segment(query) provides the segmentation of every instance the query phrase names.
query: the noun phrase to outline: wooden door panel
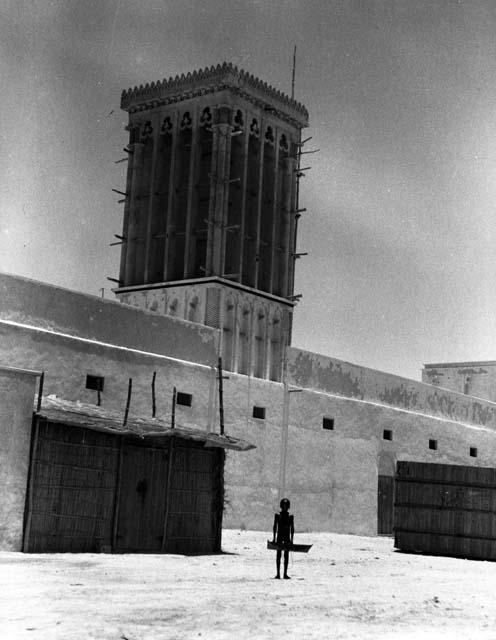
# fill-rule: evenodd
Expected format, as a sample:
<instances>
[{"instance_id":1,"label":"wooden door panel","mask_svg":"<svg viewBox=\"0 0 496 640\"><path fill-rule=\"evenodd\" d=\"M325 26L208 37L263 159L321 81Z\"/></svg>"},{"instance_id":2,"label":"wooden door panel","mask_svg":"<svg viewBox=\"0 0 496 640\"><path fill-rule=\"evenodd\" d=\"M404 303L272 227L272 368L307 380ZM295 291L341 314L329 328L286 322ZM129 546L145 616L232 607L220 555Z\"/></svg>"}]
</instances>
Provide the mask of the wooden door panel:
<instances>
[{"instance_id":1,"label":"wooden door panel","mask_svg":"<svg viewBox=\"0 0 496 640\"><path fill-rule=\"evenodd\" d=\"M164 530L166 483L167 479L167 450L135 446L127 444L123 450L117 534L116 539L116 551L132 551L157 552L161 550Z\"/></svg>"},{"instance_id":2,"label":"wooden door panel","mask_svg":"<svg viewBox=\"0 0 496 640\"><path fill-rule=\"evenodd\" d=\"M393 513L394 491L394 477L379 475L378 478L378 534L393 534Z\"/></svg>"},{"instance_id":3,"label":"wooden door panel","mask_svg":"<svg viewBox=\"0 0 496 640\"><path fill-rule=\"evenodd\" d=\"M219 461L219 452L215 450L197 449L181 446L174 448L173 461L173 468L169 493L170 504L167 537L167 551L174 552L183 551L207 552L216 550L218 537L219 521L220 480L222 476L222 468Z\"/></svg>"},{"instance_id":4,"label":"wooden door panel","mask_svg":"<svg viewBox=\"0 0 496 640\"><path fill-rule=\"evenodd\" d=\"M35 552L96 552L109 548L111 544L115 481L118 462L118 445L115 437L77 427L40 421L37 426L38 432L31 460L31 473L25 534L24 551Z\"/></svg>"}]
</instances>

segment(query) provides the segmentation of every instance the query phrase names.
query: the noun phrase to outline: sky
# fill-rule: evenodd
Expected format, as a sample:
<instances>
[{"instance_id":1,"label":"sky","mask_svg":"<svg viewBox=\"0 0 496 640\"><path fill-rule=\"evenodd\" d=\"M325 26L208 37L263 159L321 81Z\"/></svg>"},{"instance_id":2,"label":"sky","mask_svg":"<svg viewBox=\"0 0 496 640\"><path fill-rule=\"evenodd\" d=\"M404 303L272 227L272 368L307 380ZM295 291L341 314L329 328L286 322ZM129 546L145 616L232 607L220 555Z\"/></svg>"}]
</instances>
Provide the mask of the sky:
<instances>
[{"instance_id":1,"label":"sky","mask_svg":"<svg viewBox=\"0 0 496 640\"><path fill-rule=\"evenodd\" d=\"M297 47L295 96L310 112L307 149L318 149L302 182L300 206L307 208L300 221L298 251L309 253L297 262L296 293L302 295L295 312L292 345L418 380L423 363L496 359L496 299L493 286L496 279L496 2L490 0L205 0L2 0L0 7L0 72L2 88L0 175L0 270L80 291L114 298L108 277L118 277L119 247L109 247L115 233L121 233L123 206L111 190L125 187L125 163L115 163L125 155L127 114L119 109L121 90L228 60L290 94L293 47Z\"/></svg>"}]
</instances>

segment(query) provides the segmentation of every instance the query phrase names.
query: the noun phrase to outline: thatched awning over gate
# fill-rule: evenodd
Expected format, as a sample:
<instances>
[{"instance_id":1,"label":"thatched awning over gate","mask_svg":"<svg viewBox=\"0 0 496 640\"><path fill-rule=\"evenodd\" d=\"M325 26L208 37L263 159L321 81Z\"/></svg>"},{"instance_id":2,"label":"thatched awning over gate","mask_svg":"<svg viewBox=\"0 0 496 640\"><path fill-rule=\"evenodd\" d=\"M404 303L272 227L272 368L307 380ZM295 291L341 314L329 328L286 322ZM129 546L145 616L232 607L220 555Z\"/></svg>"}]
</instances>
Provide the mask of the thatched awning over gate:
<instances>
[{"instance_id":1,"label":"thatched awning over gate","mask_svg":"<svg viewBox=\"0 0 496 640\"><path fill-rule=\"evenodd\" d=\"M168 438L175 436L188 440L203 442L205 447L217 447L241 451L246 451L256 448L253 444L241 439L209 432L204 430L177 425L173 428L165 421L155 418L146 418L134 416L129 416L126 425L123 424L123 415L97 406L63 400L54 396L47 396L43 398L42 407L34 413L36 417L42 418L50 422L86 428L120 436L136 437L141 439L148 438Z\"/></svg>"}]
</instances>

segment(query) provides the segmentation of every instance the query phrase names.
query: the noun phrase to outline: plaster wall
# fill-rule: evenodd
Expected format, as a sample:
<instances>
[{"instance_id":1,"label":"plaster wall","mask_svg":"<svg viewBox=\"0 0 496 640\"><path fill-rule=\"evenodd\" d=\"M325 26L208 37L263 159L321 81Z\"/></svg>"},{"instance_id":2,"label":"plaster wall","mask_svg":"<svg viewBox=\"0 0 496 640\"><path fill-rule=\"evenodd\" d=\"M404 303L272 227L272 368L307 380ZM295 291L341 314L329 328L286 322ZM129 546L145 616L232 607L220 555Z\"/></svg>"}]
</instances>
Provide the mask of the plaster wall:
<instances>
[{"instance_id":1,"label":"plaster wall","mask_svg":"<svg viewBox=\"0 0 496 640\"><path fill-rule=\"evenodd\" d=\"M402 459L493 466L496 458L496 438L493 428L465 425L458 422L350 397L305 389L299 393L290 393L286 472L286 490L297 518L297 530L324 530L375 535L377 523L377 473L393 474L396 460ZM172 386L193 395L192 407L177 406L176 423L201 428L218 430L218 414L215 369L168 358L58 335L46 331L0 323L0 361L45 370L45 393L53 393L70 400L96 403L96 392L85 389L86 372L105 376L102 406L124 412L129 377L134 378L130 414L151 415L151 378L156 370L157 416L170 419ZM282 384L231 373L224 383L226 433L249 440L258 447L247 453L227 452L225 476L227 504L224 519L225 526L264 529L270 526L278 503L281 466L284 388ZM334 418L334 430L322 429L323 416ZM265 408L265 420L253 418L253 406ZM439 442L436 452L429 449L429 438ZM478 447L478 458L469 457L469 447ZM392 432L392 441L383 440L384 428Z\"/></svg>"},{"instance_id":2,"label":"plaster wall","mask_svg":"<svg viewBox=\"0 0 496 640\"><path fill-rule=\"evenodd\" d=\"M170 421L173 388L193 395L192 407L176 405L176 424L218 431L218 406L215 368L183 362L155 354L148 354L55 334L47 330L0 323L0 362L8 361L15 366L30 362L32 366L45 372L44 395L53 394L68 400L97 404L97 393L85 388L87 373L104 376L105 380L101 401L103 407L124 413L129 379L133 378L133 390L129 414L151 416L151 383L153 374L156 370L157 417ZM267 515L271 517L277 492L279 472L280 422L283 392L281 384L265 382L231 373L224 383L226 433L248 439L259 447L247 453L227 452L226 473L227 496L231 503L226 512L225 523L250 528L265 528ZM251 419L253 404L267 407L267 420Z\"/></svg>"},{"instance_id":3,"label":"plaster wall","mask_svg":"<svg viewBox=\"0 0 496 640\"><path fill-rule=\"evenodd\" d=\"M192 407L176 406L176 423L188 426L218 430L217 392L214 369L177 361L152 354L148 355L60 336L44 331L0 323L0 362L7 359L18 366L30 362L32 366L45 371L44 394L55 394L68 400L96 403L96 392L85 389L86 374L90 372L106 377L101 406L124 413L129 376L133 378L133 392L130 409L131 414L151 415L151 378L156 370L157 413L161 418L170 419L172 386L193 395ZM226 526L266 529L271 526L274 510L277 506L280 468L283 385L236 374L230 374L224 385L226 433L252 441L258 448L246 453L228 452L225 473L227 504L224 522ZM357 496L361 480L344 473L344 467L331 467L329 481L321 487L321 478L314 477L314 469L324 460L335 457L339 460L350 458L358 460L366 444L357 453L355 441L339 442L341 449L337 455L335 443L329 440L326 448L312 443L312 435L295 426L291 426L289 456L288 489L291 493L294 509L301 512L298 525L301 529L320 528L325 530L334 525L327 512L322 512L317 520L312 509L321 507L314 493L321 495L334 483L333 513L350 510L346 505L339 506L342 497L349 492L348 483ZM265 420L253 418L253 405L266 409ZM374 532L372 522L358 530ZM340 527L352 531L355 525L344 522ZM347 444L355 448L343 456ZM294 455L298 456L298 465L291 464ZM373 465L367 472L373 476L376 472ZM358 504L353 517L360 518Z\"/></svg>"},{"instance_id":4,"label":"plaster wall","mask_svg":"<svg viewBox=\"0 0 496 640\"><path fill-rule=\"evenodd\" d=\"M157 373L155 382L156 394L157 417L170 420L174 385L181 392L193 394L192 407L176 405L176 422L181 425L208 429L212 418L213 396L215 380L215 369L169 358L156 354L151 354L56 334L42 329L38 330L16 325L5 324L0 321L0 363L8 362L12 366L28 366L45 372L43 395L53 394L68 400L97 404L97 392L86 388L86 375L104 376L104 390L101 396L101 405L108 409L125 412L129 379L132 378L132 393L129 414L152 416L152 394L151 387L153 372Z\"/></svg>"},{"instance_id":5,"label":"plaster wall","mask_svg":"<svg viewBox=\"0 0 496 640\"><path fill-rule=\"evenodd\" d=\"M297 530L323 530L372 535L377 531L377 474L393 475L396 459L495 466L496 452L493 404L444 390L291 348L289 355L290 384L303 390L289 394L285 493L291 498ZM19 367L45 371L45 394L55 394L68 400L97 403L97 393L85 388L87 373L105 376L102 406L124 413L129 379L134 379L130 414L151 416L151 378L156 370L157 416L169 420L173 387L193 396L192 407L176 406L177 424L218 431L217 389L214 351L209 366L124 346L126 336L122 332L114 345L45 328L42 320L38 328L0 319L0 362ZM245 453L227 452L225 476L227 504L224 519L224 526L265 530L271 526L274 512L278 507L283 455L284 432L283 417L284 384L230 372L224 383L226 433L252 441L258 448ZM265 419L253 418L253 406L265 408ZM334 430L323 429L323 416L334 419ZM149 317L147 312L136 309L136 322ZM437 440L437 451L429 450L429 439ZM392 433L392 441L383 440L385 428ZM477 448L477 457L470 457L470 447ZM128 308L117 306L125 314ZM24 318L21 305L17 311ZM132 334L128 343L135 344Z\"/></svg>"},{"instance_id":6,"label":"plaster wall","mask_svg":"<svg viewBox=\"0 0 496 640\"><path fill-rule=\"evenodd\" d=\"M287 471L287 491L299 503L301 512L305 515L305 526L312 529L371 535L377 532L377 475L394 475L397 460L407 460L482 466L494 466L496 461L496 434L493 428L467 425L454 421L390 407L386 405L307 390L290 394ZM334 420L334 430L323 429L323 416ZM436 440L437 450L429 448L429 440ZM470 455L470 448L477 448L477 458ZM384 430L390 432L391 440L384 440Z\"/></svg>"},{"instance_id":7,"label":"plaster wall","mask_svg":"<svg viewBox=\"0 0 496 640\"><path fill-rule=\"evenodd\" d=\"M22 545L23 522L28 474L33 404L36 382L36 373L0 367L0 482L2 489L0 496L0 551L21 551Z\"/></svg>"},{"instance_id":8,"label":"plaster wall","mask_svg":"<svg viewBox=\"0 0 496 640\"><path fill-rule=\"evenodd\" d=\"M322 410L330 411L328 398L311 392L303 394L294 394L291 399L287 442L286 491L291 500L292 510L297 516L295 526L298 531L322 530L374 535L376 531L377 471L377 440L368 437L366 429L350 438L345 424L337 437L329 437L329 432L322 430ZM227 453L225 470L225 480L227 501L223 524L228 527L265 530L272 527L274 511L278 510L283 434L283 411L284 387L280 383L264 381L230 373L224 387L226 430L229 434L246 439L256 445L257 449L241 455ZM265 409L265 419L252 418L254 405ZM348 418L353 422L357 406L349 405ZM334 406L339 406L339 401L330 399ZM358 407L365 415L368 407Z\"/></svg>"},{"instance_id":9,"label":"plaster wall","mask_svg":"<svg viewBox=\"0 0 496 640\"><path fill-rule=\"evenodd\" d=\"M363 367L311 352L290 348L288 358L288 377L291 384L300 387L323 391L346 397L374 402L385 405L465 423L496 428L496 404L435 386Z\"/></svg>"},{"instance_id":10,"label":"plaster wall","mask_svg":"<svg viewBox=\"0 0 496 640\"><path fill-rule=\"evenodd\" d=\"M224 526L228 527L265 530L271 527L274 507L278 504L281 440L281 420L283 401L283 388L280 383L264 381L237 374L229 373L229 379L224 382L224 405L226 420L226 433L241 437L256 445L256 449L242 455L227 454L225 468L225 482L227 502L224 518ZM265 419L253 418L253 406L265 408Z\"/></svg>"},{"instance_id":11,"label":"plaster wall","mask_svg":"<svg viewBox=\"0 0 496 640\"><path fill-rule=\"evenodd\" d=\"M496 402L496 362L469 362L467 363L461 363L425 365L422 371L422 380L427 383L462 393Z\"/></svg>"},{"instance_id":12,"label":"plaster wall","mask_svg":"<svg viewBox=\"0 0 496 640\"><path fill-rule=\"evenodd\" d=\"M466 424L454 420L389 406L375 402L305 389L300 392L290 394L286 471L286 491L292 502L292 508L297 515L297 530L317 530L372 535L377 532L377 475L394 475L397 460L408 460L494 467L496 460L496 433L493 428ZM257 445L257 449L247 455L228 456L226 464L226 485L229 501L225 516L225 526L264 530L271 524L274 510L277 506L282 445L283 385L230 374L224 386L227 432L246 439ZM266 420L251 418L253 405L266 407ZM334 419L334 430L323 429L323 417ZM436 440L437 450L429 449L429 440ZM384 440L384 430L390 432L392 440ZM470 449L477 448L477 458L470 455Z\"/></svg>"},{"instance_id":13,"label":"plaster wall","mask_svg":"<svg viewBox=\"0 0 496 640\"><path fill-rule=\"evenodd\" d=\"M218 350L219 332L212 328L141 310L113 301L79 293L12 275L0 274L0 319L38 327L89 339L206 364L214 363Z\"/></svg>"}]
</instances>

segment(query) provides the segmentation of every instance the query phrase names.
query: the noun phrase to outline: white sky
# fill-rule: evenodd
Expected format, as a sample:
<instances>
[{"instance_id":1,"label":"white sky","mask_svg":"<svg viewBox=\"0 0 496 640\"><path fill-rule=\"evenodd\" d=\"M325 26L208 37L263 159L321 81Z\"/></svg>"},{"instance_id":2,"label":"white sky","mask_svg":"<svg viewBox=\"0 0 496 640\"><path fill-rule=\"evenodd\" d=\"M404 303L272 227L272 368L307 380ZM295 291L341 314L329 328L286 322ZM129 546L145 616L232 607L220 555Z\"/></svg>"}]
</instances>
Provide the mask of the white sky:
<instances>
[{"instance_id":1,"label":"white sky","mask_svg":"<svg viewBox=\"0 0 496 640\"><path fill-rule=\"evenodd\" d=\"M124 187L125 164L116 164L127 141L125 113L119 110L120 90L228 60L289 93L293 45L297 45L296 96L310 112L309 148L318 148L302 188L301 206L308 207L300 223L299 250L310 254L297 263L296 293L304 294L295 314L293 345L417 379L423 362L496 359L495 282L496 119L496 4L491 0L340 0L206 0L202 1L72 0L47 1L5 0L0 5L0 74L3 79L0 169L0 270L99 295L102 286L112 298L106 276L117 277L120 248L107 246L121 229L122 206L110 189Z\"/></svg>"}]
</instances>

